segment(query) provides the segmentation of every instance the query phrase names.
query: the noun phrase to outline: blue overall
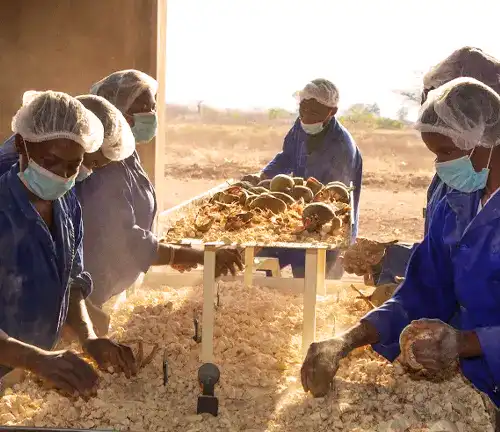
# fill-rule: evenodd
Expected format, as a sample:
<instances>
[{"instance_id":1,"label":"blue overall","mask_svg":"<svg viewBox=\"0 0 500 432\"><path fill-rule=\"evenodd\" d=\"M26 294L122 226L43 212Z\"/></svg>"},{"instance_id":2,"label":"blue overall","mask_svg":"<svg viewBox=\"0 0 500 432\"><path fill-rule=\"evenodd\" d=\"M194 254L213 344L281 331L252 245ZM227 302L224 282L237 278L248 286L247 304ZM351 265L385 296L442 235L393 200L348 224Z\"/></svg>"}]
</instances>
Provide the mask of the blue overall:
<instances>
[{"instance_id":1,"label":"blue overall","mask_svg":"<svg viewBox=\"0 0 500 432\"><path fill-rule=\"evenodd\" d=\"M29 200L27 191L18 176L19 168L17 163L0 177L0 328L11 337L47 350L52 349L57 341L68 311L70 289L80 289L86 298L92 290L92 279L83 269L83 229L81 209L76 196L71 191L53 203L53 226L49 229ZM0 377L9 372L8 368L0 367Z\"/></svg>"},{"instance_id":2,"label":"blue overall","mask_svg":"<svg viewBox=\"0 0 500 432\"><path fill-rule=\"evenodd\" d=\"M333 117L325 129L320 145L309 153L307 147L307 142L310 136L305 133L298 118L285 138L282 151L264 168L263 173L268 177L272 177L278 174L291 174L304 178L313 177L325 184L332 181L340 181L349 186L352 181L355 188L353 205L354 221L351 241L354 242L358 232L359 205L362 177L362 158L353 138L344 126ZM294 277L304 277L305 265L305 252L300 250L265 248L260 252L258 256L270 256L279 258L281 268L291 265ZM327 256L327 274L331 279L338 251L328 251Z\"/></svg>"},{"instance_id":3,"label":"blue overall","mask_svg":"<svg viewBox=\"0 0 500 432\"><path fill-rule=\"evenodd\" d=\"M399 354L399 334L411 321L423 318L438 319L448 323L454 317L458 318L455 326L462 330L476 331L483 353L482 357L461 359L461 368L464 375L481 391L488 394L496 406L500 406L500 194L495 194L477 214L482 191L469 194L451 191L439 203L434 210L427 236L415 249L409 262L405 280L392 298L363 318L375 326L380 336L380 342L372 348L392 362Z\"/></svg>"}]
</instances>

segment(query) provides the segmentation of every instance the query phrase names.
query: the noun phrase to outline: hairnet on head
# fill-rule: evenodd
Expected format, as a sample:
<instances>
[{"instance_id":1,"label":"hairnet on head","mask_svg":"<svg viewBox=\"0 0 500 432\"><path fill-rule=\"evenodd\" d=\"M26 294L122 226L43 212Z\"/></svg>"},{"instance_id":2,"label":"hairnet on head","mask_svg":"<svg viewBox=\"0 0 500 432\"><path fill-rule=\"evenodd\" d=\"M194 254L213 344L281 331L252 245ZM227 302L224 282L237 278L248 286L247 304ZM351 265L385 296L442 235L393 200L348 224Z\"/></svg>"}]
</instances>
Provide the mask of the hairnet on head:
<instances>
[{"instance_id":1,"label":"hairnet on head","mask_svg":"<svg viewBox=\"0 0 500 432\"><path fill-rule=\"evenodd\" d=\"M339 93L337 87L333 83L328 80L321 78L315 79L310 82L301 90L298 93L299 100L301 101L309 99L314 99L323 105L328 107L335 108L338 106L339 97Z\"/></svg>"},{"instance_id":2,"label":"hairnet on head","mask_svg":"<svg viewBox=\"0 0 500 432\"><path fill-rule=\"evenodd\" d=\"M156 80L150 76L138 70L124 70L115 72L92 85L90 92L92 94L104 97L123 113L126 113L132 104L137 98L141 94L145 91L150 91L153 96L158 92L158 84Z\"/></svg>"},{"instance_id":3,"label":"hairnet on head","mask_svg":"<svg viewBox=\"0 0 500 432\"><path fill-rule=\"evenodd\" d=\"M432 68L424 77L423 81L425 90L437 88L446 83L456 78L463 77L468 77L473 78L489 86L498 93L500 93L500 61L497 59L483 52L481 49L473 47L462 47L454 52L444 60Z\"/></svg>"},{"instance_id":4,"label":"hairnet on head","mask_svg":"<svg viewBox=\"0 0 500 432\"><path fill-rule=\"evenodd\" d=\"M76 97L85 107L96 115L103 125L104 129L104 136L103 143L100 149L104 156L111 161L118 161L123 160L131 156L135 149L135 139L130 127L122 113L113 105L105 99L99 96L93 95L82 95Z\"/></svg>"},{"instance_id":5,"label":"hairnet on head","mask_svg":"<svg viewBox=\"0 0 500 432\"><path fill-rule=\"evenodd\" d=\"M451 138L458 148L464 150L471 150L477 146L481 146L490 148L497 145L500 141L500 96L492 89L476 79L470 78L457 78L434 90L430 91L426 102L422 105L415 128L421 132L429 132L441 134Z\"/></svg>"},{"instance_id":6,"label":"hairnet on head","mask_svg":"<svg viewBox=\"0 0 500 432\"><path fill-rule=\"evenodd\" d=\"M62 138L71 140L81 145L87 153L95 152L101 147L104 135L103 126L97 117L75 98L65 93L50 91L39 92L35 91L24 92L22 105L13 118L11 125L13 133L20 134L27 142L40 142Z\"/></svg>"}]
</instances>

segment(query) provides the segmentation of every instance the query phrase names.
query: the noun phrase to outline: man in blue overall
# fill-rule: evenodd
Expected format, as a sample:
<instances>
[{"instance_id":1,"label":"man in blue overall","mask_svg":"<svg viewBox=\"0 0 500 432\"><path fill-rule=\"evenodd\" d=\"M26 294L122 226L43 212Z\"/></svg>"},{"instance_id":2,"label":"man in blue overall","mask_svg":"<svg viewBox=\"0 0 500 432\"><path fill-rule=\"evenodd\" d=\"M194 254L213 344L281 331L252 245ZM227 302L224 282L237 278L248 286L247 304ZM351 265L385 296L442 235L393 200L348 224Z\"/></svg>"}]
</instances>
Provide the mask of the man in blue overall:
<instances>
[{"instance_id":1,"label":"man in blue overall","mask_svg":"<svg viewBox=\"0 0 500 432\"><path fill-rule=\"evenodd\" d=\"M471 47L462 47L454 52L444 60L432 68L424 77L423 81L422 104L426 101L428 92L458 77L471 77L486 84L496 91L500 93L500 61L477 48ZM344 263L346 272L356 274L377 285L396 283L398 277L404 277L410 257L420 243L399 243L387 246L382 244L378 244L379 251L375 250L382 258L376 265L368 265L364 259L368 254L362 250L364 246L360 243L355 245L345 254ZM438 203L451 189L435 175L427 191L427 205L424 211L425 223L424 236L427 234L433 212Z\"/></svg>"},{"instance_id":2,"label":"man in blue overall","mask_svg":"<svg viewBox=\"0 0 500 432\"><path fill-rule=\"evenodd\" d=\"M72 190L86 153L93 153L101 147L104 135L103 126L97 117L74 98L63 92L25 92L22 106L13 119L14 145L20 159L0 177L0 301L0 379L11 370L16 368L29 371L67 393L84 395L94 391L98 376L91 365L71 351L53 351L65 325L75 333L85 353L104 369L111 366L129 376L137 371L132 349L96 335L85 305L85 299L92 290L92 281L83 264L83 228L81 208Z\"/></svg>"},{"instance_id":3,"label":"man in blue overall","mask_svg":"<svg viewBox=\"0 0 500 432\"><path fill-rule=\"evenodd\" d=\"M353 205L354 215L352 241L356 238L358 226L358 215L362 176L362 158L353 138L347 130L335 117L338 111L339 93L337 87L327 79L315 79L307 84L299 93L300 104L299 109L299 116L285 138L283 148L263 170L261 174L262 179L271 178L279 174L292 174L304 178L313 177L324 184L334 181L340 181L348 186L352 181L354 188L354 201ZM267 256L279 258L281 268L291 265L294 277L303 279L305 271L305 251L276 248L266 248L260 251L259 256ZM338 251L328 251L326 261L326 273L328 278L340 278L343 272L342 266L335 266L338 255Z\"/></svg>"},{"instance_id":4,"label":"man in blue overall","mask_svg":"<svg viewBox=\"0 0 500 432\"><path fill-rule=\"evenodd\" d=\"M405 279L392 298L367 314L357 325L337 336L311 345L301 370L301 379L305 391L310 391L315 397L324 396L329 390L342 358L356 348L370 344L376 352L392 362L401 354L400 360L411 369L424 369L428 372L440 374L454 371L458 365L462 373L483 395L492 416L496 431L500 430L500 260L499 248L500 236L500 97L493 89L473 78L456 78L430 92L428 99L422 106L416 126L426 146L436 156L435 169L441 180L452 189L436 205L425 238L415 249L410 258Z\"/></svg>"}]
</instances>

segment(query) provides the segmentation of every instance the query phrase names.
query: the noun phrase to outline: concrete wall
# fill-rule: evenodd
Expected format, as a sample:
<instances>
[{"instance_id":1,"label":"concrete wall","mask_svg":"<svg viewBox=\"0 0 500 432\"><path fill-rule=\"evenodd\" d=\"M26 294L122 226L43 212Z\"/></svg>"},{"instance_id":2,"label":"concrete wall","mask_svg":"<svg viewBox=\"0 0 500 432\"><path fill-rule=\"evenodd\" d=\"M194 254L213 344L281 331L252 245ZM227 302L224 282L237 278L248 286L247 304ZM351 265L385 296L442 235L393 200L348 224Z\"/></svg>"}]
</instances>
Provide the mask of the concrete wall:
<instances>
[{"instance_id":1,"label":"concrete wall","mask_svg":"<svg viewBox=\"0 0 500 432\"><path fill-rule=\"evenodd\" d=\"M22 93L26 90L59 90L75 95L87 93L92 83L114 71L121 69L134 68L156 76L157 0L2 0L0 7L0 139L10 136L10 121L20 104ZM139 150L144 167L153 178L154 156L154 143L141 146Z\"/></svg>"}]
</instances>

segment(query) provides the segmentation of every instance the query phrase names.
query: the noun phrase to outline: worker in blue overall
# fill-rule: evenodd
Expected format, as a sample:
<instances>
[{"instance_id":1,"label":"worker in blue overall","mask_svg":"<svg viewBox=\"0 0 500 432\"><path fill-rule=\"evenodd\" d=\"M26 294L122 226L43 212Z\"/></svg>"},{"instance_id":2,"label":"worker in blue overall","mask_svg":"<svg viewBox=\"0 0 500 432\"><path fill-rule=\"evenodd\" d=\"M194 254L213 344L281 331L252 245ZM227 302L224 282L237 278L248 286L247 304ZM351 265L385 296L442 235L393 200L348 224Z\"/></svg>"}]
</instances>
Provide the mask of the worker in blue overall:
<instances>
[{"instance_id":1,"label":"worker in blue overall","mask_svg":"<svg viewBox=\"0 0 500 432\"><path fill-rule=\"evenodd\" d=\"M261 179L271 178L279 174L290 174L304 178L313 177L325 184L334 181L339 181L349 186L352 182L354 189L352 241L356 238L358 227L359 205L362 177L362 157L354 140L348 131L335 117L338 111L339 93L337 87L327 79L315 79L307 84L299 93L299 116L285 138L282 151L262 170ZM305 251L277 248L265 248L260 251L258 256L278 257L281 269L291 264L294 278L303 278L305 271ZM326 273L328 278L340 278L343 272L342 265L335 266L339 251L328 251L326 261Z\"/></svg>"},{"instance_id":2,"label":"worker in blue overall","mask_svg":"<svg viewBox=\"0 0 500 432\"><path fill-rule=\"evenodd\" d=\"M472 78L457 78L429 92L427 100L421 108L416 127L428 149L436 155L435 172L445 184L452 189L436 206L425 238L415 249L410 259L405 279L393 297L361 319L360 323L335 338L312 344L302 367L301 376L304 389L316 396L323 396L328 390L339 366L339 360L356 348L370 344L380 354L391 362L400 355L400 336L405 328L408 338L401 360L410 367L421 367L431 373L441 373L449 370L458 362L464 376L497 407L492 410L499 429L500 382L500 204L500 96L491 88ZM452 317L459 315L454 327L448 324Z\"/></svg>"},{"instance_id":3,"label":"worker in blue overall","mask_svg":"<svg viewBox=\"0 0 500 432\"><path fill-rule=\"evenodd\" d=\"M454 52L444 60L432 68L424 77L423 81L422 104L426 100L428 92L458 77L472 77L488 85L496 91L500 93L500 61L477 48L471 47L462 47ZM376 285L382 285L397 282L397 277L404 277L408 262L411 255L419 243L398 243L387 246L380 244L382 259L377 265L366 265L361 257L362 253L362 244L356 244L345 254L344 265L346 272L364 276L366 280ZM440 200L451 190L436 174L427 190L427 206L424 210L425 224L424 236L427 234L433 212Z\"/></svg>"},{"instance_id":4,"label":"worker in blue overall","mask_svg":"<svg viewBox=\"0 0 500 432\"><path fill-rule=\"evenodd\" d=\"M68 394L87 395L95 389L98 375L91 365L71 351L52 351L59 339L64 325L70 329L78 338L85 353L95 360L98 366L106 369L112 366L115 370L124 372L129 376L136 372L135 359L130 348L96 336L87 312L84 300L92 291L92 279L83 266L83 228L81 208L72 190L85 154L97 151L103 142L103 126L97 117L74 98L63 92L25 92L22 106L11 121L15 147L19 155L19 161L0 177L0 378L14 368L30 371Z\"/></svg>"}]
</instances>

